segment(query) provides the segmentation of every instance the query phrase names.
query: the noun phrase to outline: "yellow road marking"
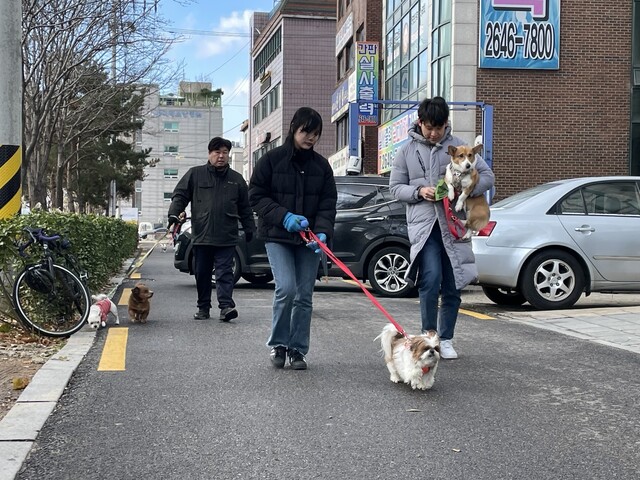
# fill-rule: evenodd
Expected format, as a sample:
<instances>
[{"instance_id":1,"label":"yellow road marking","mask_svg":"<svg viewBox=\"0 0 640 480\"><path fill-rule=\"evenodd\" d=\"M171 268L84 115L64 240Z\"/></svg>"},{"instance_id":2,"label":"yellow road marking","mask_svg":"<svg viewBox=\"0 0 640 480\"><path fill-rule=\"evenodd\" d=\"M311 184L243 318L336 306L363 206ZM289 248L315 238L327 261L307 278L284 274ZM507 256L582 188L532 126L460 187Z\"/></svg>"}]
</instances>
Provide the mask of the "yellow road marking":
<instances>
[{"instance_id":1,"label":"yellow road marking","mask_svg":"<svg viewBox=\"0 0 640 480\"><path fill-rule=\"evenodd\" d=\"M118 302L118 305L128 305L128 301L131 294L131 288L124 288L122 291L121 296Z\"/></svg>"},{"instance_id":2,"label":"yellow road marking","mask_svg":"<svg viewBox=\"0 0 640 480\"><path fill-rule=\"evenodd\" d=\"M359 286L358 283L350 279L342 279L343 282L346 283L356 286ZM365 284L364 286L369 290L372 288Z\"/></svg>"},{"instance_id":3,"label":"yellow road marking","mask_svg":"<svg viewBox=\"0 0 640 480\"><path fill-rule=\"evenodd\" d=\"M130 276L131 279L139 279L141 278L141 274L138 272L133 272Z\"/></svg>"},{"instance_id":4,"label":"yellow road marking","mask_svg":"<svg viewBox=\"0 0 640 480\"><path fill-rule=\"evenodd\" d=\"M128 335L128 327L117 328L119 327L113 327L109 329L98 368L98 371L125 371L126 350Z\"/></svg>"},{"instance_id":5,"label":"yellow road marking","mask_svg":"<svg viewBox=\"0 0 640 480\"><path fill-rule=\"evenodd\" d=\"M459 309L459 312L479 319L484 320L495 320L495 318L487 315L467 310L463 309Z\"/></svg>"}]
</instances>

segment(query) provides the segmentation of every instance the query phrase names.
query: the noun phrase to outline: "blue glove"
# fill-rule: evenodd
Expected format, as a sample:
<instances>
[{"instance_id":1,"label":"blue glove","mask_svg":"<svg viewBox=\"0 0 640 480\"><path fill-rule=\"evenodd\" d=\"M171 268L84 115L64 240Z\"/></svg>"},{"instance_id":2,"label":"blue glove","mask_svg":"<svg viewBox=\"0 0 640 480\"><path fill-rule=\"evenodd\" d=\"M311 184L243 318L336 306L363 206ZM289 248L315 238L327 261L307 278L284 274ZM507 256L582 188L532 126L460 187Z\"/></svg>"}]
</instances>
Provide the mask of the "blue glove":
<instances>
[{"instance_id":1,"label":"blue glove","mask_svg":"<svg viewBox=\"0 0 640 480\"><path fill-rule=\"evenodd\" d=\"M306 246L311 249L314 250L314 253L318 254L322 251L318 244L318 242L314 241L310 241ZM320 241L324 244L326 244L327 237L326 234L322 233L318 233L317 236Z\"/></svg>"},{"instance_id":2,"label":"blue glove","mask_svg":"<svg viewBox=\"0 0 640 480\"><path fill-rule=\"evenodd\" d=\"M304 230L309 227L309 223L307 219L303 216L294 214L290 212L285 215L283 222L283 225L288 232L299 232Z\"/></svg>"}]
</instances>

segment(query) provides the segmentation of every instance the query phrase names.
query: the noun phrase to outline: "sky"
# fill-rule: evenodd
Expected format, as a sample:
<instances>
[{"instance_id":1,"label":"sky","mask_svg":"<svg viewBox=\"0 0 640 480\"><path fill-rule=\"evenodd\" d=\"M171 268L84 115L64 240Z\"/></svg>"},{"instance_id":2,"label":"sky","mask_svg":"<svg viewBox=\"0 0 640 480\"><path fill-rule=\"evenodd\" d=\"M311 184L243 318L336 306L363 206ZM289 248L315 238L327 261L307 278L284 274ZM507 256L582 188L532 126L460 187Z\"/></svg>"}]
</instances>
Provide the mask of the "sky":
<instances>
[{"instance_id":1,"label":"sky","mask_svg":"<svg viewBox=\"0 0 640 480\"><path fill-rule=\"evenodd\" d=\"M223 112L223 136L231 140L241 142L242 138L239 127L249 116L248 102L250 54L249 45L249 22L253 11L270 12L274 5L274 0L162 0L158 9L162 16L169 20L176 33L185 39L174 46L169 53L171 61L184 63L184 81L210 81L213 89L222 88L224 94L222 98Z\"/></svg>"}]
</instances>

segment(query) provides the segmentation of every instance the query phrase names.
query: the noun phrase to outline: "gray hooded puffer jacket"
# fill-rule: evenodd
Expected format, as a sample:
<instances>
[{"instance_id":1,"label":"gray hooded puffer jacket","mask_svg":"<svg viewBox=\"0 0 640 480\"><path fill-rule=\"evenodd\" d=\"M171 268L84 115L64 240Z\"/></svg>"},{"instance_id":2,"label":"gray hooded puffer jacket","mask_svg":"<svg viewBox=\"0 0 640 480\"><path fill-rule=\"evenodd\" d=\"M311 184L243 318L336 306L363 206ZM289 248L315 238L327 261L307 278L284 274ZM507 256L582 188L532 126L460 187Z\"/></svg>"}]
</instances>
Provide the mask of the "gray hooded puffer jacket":
<instances>
[{"instance_id":1,"label":"gray hooded puffer jacket","mask_svg":"<svg viewBox=\"0 0 640 480\"><path fill-rule=\"evenodd\" d=\"M450 145L457 146L465 144L464 140L451 135L451 128L447 127L443 138L439 144L432 144L423 137L419 125L415 124L409 130L410 141L400 148L394 159L390 177L390 190L396 199L406 203L406 209L408 228L408 236L411 243L410 258L411 264L405 280L416 284L418 269L416 258L426 243L436 221L439 223L444 245L452 265L457 289L462 289L477 280L478 274L470 240L459 241L449 231L442 202L425 201L418 196L418 188L428 186L435 187L440 179L444 177L450 158L447 150ZM479 181L471 196L478 196L490 189L494 183L494 174L484 160L478 157L476 163L476 167L479 174Z\"/></svg>"}]
</instances>

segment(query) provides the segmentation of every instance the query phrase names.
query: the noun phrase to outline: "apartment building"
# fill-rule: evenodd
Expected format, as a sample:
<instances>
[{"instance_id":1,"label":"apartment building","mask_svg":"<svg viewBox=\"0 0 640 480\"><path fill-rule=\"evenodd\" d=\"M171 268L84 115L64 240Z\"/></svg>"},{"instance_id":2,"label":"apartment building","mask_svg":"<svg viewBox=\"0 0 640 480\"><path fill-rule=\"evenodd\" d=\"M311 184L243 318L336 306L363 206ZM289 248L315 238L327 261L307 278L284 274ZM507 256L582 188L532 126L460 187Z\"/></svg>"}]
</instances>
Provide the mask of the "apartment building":
<instances>
[{"instance_id":1,"label":"apartment building","mask_svg":"<svg viewBox=\"0 0 640 480\"><path fill-rule=\"evenodd\" d=\"M335 87L336 67L334 54L336 33L335 0L304 1L282 0L276 4L271 12L254 12L251 23L251 49L249 113L251 118L246 128L250 173L255 163L264 153L282 144L286 138L294 112L301 106L312 107L322 115L324 127L322 136L315 149L326 158L335 152L335 130L331 128L331 96Z\"/></svg>"},{"instance_id":2,"label":"apartment building","mask_svg":"<svg viewBox=\"0 0 640 480\"><path fill-rule=\"evenodd\" d=\"M146 178L137 184L134 204L139 210L139 222L149 222L158 226L166 223L166 217L173 190L178 181L189 168L207 162L208 144L211 138L222 135L223 129L221 90L213 90L210 82L186 82L179 82L178 93L162 94L155 87L155 93L149 96L145 103L145 121L143 129L136 137L136 147L143 149L151 148L150 158L154 160L154 165L145 170ZM239 149L238 145L232 151L236 166L243 161L237 159Z\"/></svg>"}]
</instances>

